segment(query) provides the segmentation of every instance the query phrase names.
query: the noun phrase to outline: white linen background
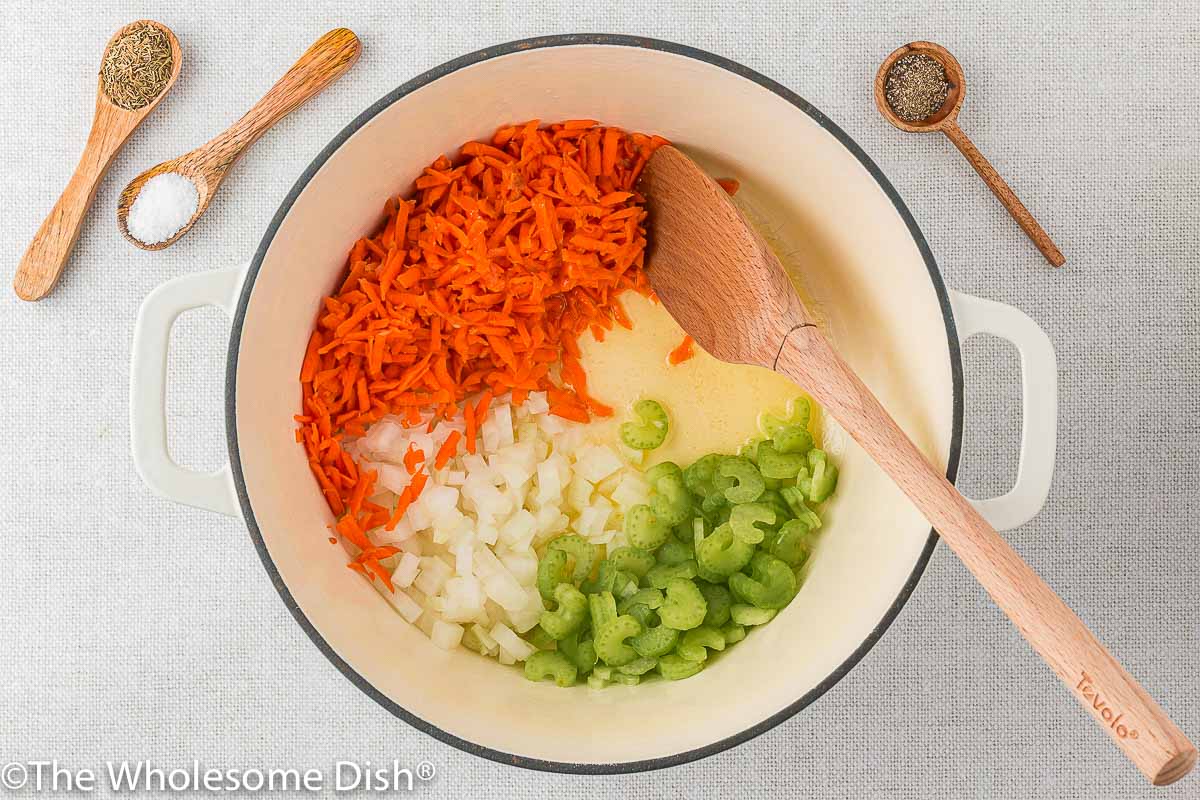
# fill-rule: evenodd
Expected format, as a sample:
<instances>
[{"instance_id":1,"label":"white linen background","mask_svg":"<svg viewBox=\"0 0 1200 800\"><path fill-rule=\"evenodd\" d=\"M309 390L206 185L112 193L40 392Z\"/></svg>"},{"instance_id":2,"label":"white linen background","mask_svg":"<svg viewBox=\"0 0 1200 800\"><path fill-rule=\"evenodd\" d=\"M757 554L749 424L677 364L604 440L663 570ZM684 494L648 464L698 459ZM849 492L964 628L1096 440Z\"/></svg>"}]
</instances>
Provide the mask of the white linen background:
<instances>
[{"instance_id":1,"label":"white linen background","mask_svg":"<svg viewBox=\"0 0 1200 800\"><path fill-rule=\"evenodd\" d=\"M533 35L591 31L643 34L692 45L732 58L789 86L830 116L884 169L920 223L950 287L1016 305L1038 321L1054 341L1060 364L1059 463L1046 509L1008 537L1194 739L1200 736L1200 603L1197 599L1200 437L1200 271L1200 14L1192 3L786 3L428 3L60 2L6 2L0 20L5 89L0 95L0 250L8 276L67 178L87 135L101 46L117 27L143 15L167 23L178 35L185 57L180 81L112 165L62 282L50 299L31 306L0 290L0 405L8 426L0 451L0 762L56 757L66 765L100 767L106 759L150 759L162 765L330 767L336 759L433 761L440 774L419 792L438 797L767 796L918 798L1130 798L1153 793L1044 667L944 546L939 546L911 601L880 643L848 676L806 711L747 744L688 766L633 776L577 777L527 772L460 753L395 719L338 674L295 624L269 583L243 524L154 498L139 482L129 456L128 357L135 310L148 291L171 277L244 262L294 179L327 141L369 103L419 72L479 47ZM247 109L317 36L338 24L354 28L364 43L362 59L339 83L268 133L233 171L199 228L164 253L141 253L120 239L112 220L117 193L138 171L205 141ZM947 140L901 134L881 121L869 93L875 68L891 49L914 38L938 40L958 56L969 78L962 125L1056 239L1069 261L1061 272L1049 268ZM212 468L224 459L222 384L228 323L212 310L185 315L173 335L169 398L174 453L187 464ZM965 346L967 429L960 484L976 494L1000 494L1015 475L1019 415L1018 365L1008 346L979 338ZM1157 796L1195 796L1200 779L1194 775Z\"/></svg>"}]
</instances>

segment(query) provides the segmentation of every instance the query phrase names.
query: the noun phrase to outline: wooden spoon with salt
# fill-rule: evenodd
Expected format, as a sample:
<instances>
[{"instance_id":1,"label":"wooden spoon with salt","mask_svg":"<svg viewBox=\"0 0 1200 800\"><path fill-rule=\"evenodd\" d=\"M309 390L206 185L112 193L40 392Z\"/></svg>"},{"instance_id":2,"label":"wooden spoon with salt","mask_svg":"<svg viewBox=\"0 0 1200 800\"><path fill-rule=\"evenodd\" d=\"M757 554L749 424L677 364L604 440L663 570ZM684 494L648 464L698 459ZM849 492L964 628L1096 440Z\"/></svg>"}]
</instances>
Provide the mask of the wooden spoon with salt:
<instances>
[{"instance_id":1,"label":"wooden spoon with salt","mask_svg":"<svg viewBox=\"0 0 1200 800\"><path fill-rule=\"evenodd\" d=\"M155 108L176 82L182 61L179 43L172 31L160 23L149 20L138 20L119 29L105 47L103 63L116 43L126 35L147 26L157 29L168 39L173 59L168 80L148 104L137 108L127 108L114 101L105 90L103 68L98 82L93 123L87 142L75 171L55 205L35 235L19 264L14 280L14 290L22 300L39 301L52 290L61 275L80 233L83 219L95 196L98 187L117 153L134 131Z\"/></svg>"},{"instance_id":2,"label":"wooden spoon with salt","mask_svg":"<svg viewBox=\"0 0 1200 800\"><path fill-rule=\"evenodd\" d=\"M190 230L205 211L229 170L249 146L286 115L319 93L339 78L358 58L361 47L358 37L349 29L337 28L321 36L250 110L230 127L205 144L183 155L150 168L133 179L120 194L117 212L118 228L127 240L144 250L160 250L171 245ZM130 210L145 183L152 178L163 173L175 173L193 181L198 195L197 207L189 219L166 240L153 243L143 242L129 232L128 223Z\"/></svg>"},{"instance_id":3,"label":"wooden spoon with salt","mask_svg":"<svg viewBox=\"0 0 1200 800\"><path fill-rule=\"evenodd\" d=\"M1172 784L1195 766L1196 748L1133 677L1126 672L1085 625L938 470L930 464L849 366L839 357L804 306L775 254L738 211L723 189L677 149L664 145L648 160L639 185L646 198L651 234L647 273L659 298L684 329L710 354L723 361L761 366L789 377L805 389L885 471L932 524L1034 648L1135 765L1156 785Z\"/></svg>"}]
</instances>

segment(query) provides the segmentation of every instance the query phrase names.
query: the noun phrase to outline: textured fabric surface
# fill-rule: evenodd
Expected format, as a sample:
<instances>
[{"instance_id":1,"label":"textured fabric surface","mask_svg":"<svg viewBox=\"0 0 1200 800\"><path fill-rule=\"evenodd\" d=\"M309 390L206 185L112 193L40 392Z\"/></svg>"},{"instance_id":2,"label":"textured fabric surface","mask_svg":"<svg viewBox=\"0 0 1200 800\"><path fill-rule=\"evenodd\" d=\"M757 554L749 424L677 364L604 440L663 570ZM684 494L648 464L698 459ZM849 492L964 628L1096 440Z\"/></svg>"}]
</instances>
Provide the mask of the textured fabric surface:
<instances>
[{"instance_id":1,"label":"textured fabric surface","mask_svg":"<svg viewBox=\"0 0 1200 800\"><path fill-rule=\"evenodd\" d=\"M498 765L446 747L395 719L346 681L308 641L271 588L242 524L153 498L135 475L129 452L128 355L135 312L143 296L164 279L245 261L289 186L330 137L377 97L426 68L479 47L532 35L584 31L627 32L674 40L728 56L786 84L828 114L878 162L912 209L951 287L1017 305L1049 331L1061 365L1058 464L1050 499L1040 516L1008 536L1192 736L1200 736L1200 604L1196 590L1200 465L1200 270L1200 17L1191 3L930 3L926 2L830 3L639 3L339 3L113 2L89 10L71 2L9 2L0 18L7 81L0 95L0 174L5 195L0 244L10 274L75 162L89 126L99 48L119 25L145 15L169 24L182 42L186 63L179 84L116 159L57 292L36 306L0 291L0 403L10 431L0 441L0 762L56 757L66 765L99 767L106 759L150 759L162 765L329 767L336 759L435 763L439 775L419 791L441 797L755 796L921 798L1123 798L1151 796L1151 790L1077 707L945 547L940 545L908 606L866 659L806 712L731 752L651 775L595 778L540 774ZM138 252L119 238L112 219L118 190L141 169L197 145L233 120L324 30L344 23L364 39L364 57L341 83L270 131L233 172L200 229L162 254ZM868 91L879 60L895 46L918 37L939 41L958 55L970 79L962 125L1053 235L1069 260L1064 271L1052 271L944 138L904 136L880 120ZM208 310L185 315L173 335L169 402L172 451L186 464L213 468L224 459L222 388L227 321ZM999 494L1014 477L1020 416L1018 365L1009 347L984 339L965 346L967 429L960 484L975 494ZM1196 796L1200 780L1195 774L1159 796Z\"/></svg>"}]
</instances>

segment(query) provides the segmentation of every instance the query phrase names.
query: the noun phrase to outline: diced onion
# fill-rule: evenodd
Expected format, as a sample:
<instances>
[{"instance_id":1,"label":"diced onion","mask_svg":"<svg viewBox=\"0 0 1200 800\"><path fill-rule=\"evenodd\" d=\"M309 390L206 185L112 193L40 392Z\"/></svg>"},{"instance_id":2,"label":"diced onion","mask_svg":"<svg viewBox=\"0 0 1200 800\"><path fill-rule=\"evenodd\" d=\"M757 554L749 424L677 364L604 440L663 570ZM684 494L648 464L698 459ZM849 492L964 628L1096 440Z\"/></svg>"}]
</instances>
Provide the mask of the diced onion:
<instances>
[{"instance_id":1,"label":"diced onion","mask_svg":"<svg viewBox=\"0 0 1200 800\"><path fill-rule=\"evenodd\" d=\"M462 626L455 624L447 623L439 620L434 622L430 637L435 645L447 650L451 650L457 647L461 642L463 636L464 630Z\"/></svg>"},{"instance_id":2,"label":"diced onion","mask_svg":"<svg viewBox=\"0 0 1200 800\"><path fill-rule=\"evenodd\" d=\"M622 466L621 459L609 447L602 445L586 445L577 449L576 472L585 479L594 484L598 483L619 470Z\"/></svg>"},{"instance_id":3,"label":"diced onion","mask_svg":"<svg viewBox=\"0 0 1200 800\"><path fill-rule=\"evenodd\" d=\"M419 572L419 563L420 559L414 554L406 552L402 555L396 568L392 574L392 580L395 585L404 588L408 588L413 583Z\"/></svg>"},{"instance_id":4,"label":"diced onion","mask_svg":"<svg viewBox=\"0 0 1200 800\"><path fill-rule=\"evenodd\" d=\"M469 647L509 665L524 660L536 650L520 636L537 626L546 607L536 587L538 556L547 542L567 532L579 533L595 544L623 542L622 514L634 505L648 501L651 489L630 466L641 454L588 440L588 426L551 415L545 393L532 391L519 407L506 395L494 398L479 429L475 454L461 446L439 470L433 461L452 430L465 434L464 420L440 421L428 432L429 412L422 414L422 425L406 427L398 417L388 416L370 426L365 436L344 445L362 468L377 471L375 503L390 510L413 480L403 460L409 450L421 450L425 460L416 467L432 478L390 532L382 526L367 532L374 545L393 544L402 549L391 575L395 592L378 587L398 613L429 636L436 646L449 650L462 646L465 633Z\"/></svg>"},{"instance_id":5,"label":"diced onion","mask_svg":"<svg viewBox=\"0 0 1200 800\"><path fill-rule=\"evenodd\" d=\"M622 511L627 511L635 505L648 503L650 496L650 487L639 477L632 473L626 473L621 479L612 493L611 498Z\"/></svg>"},{"instance_id":6,"label":"diced onion","mask_svg":"<svg viewBox=\"0 0 1200 800\"><path fill-rule=\"evenodd\" d=\"M395 608L404 619L411 623L415 622L423 613L422 607L403 591L398 588L390 592L384 587L381 591L390 604Z\"/></svg>"},{"instance_id":7,"label":"diced onion","mask_svg":"<svg viewBox=\"0 0 1200 800\"><path fill-rule=\"evenodd\" d=\"M491 637L497 642L501 649L509 654L513 659L522 661L537 651L534 647L519 636L512 629L501 623L497 623L490 631Z\"/></svg>"}]
</instances>

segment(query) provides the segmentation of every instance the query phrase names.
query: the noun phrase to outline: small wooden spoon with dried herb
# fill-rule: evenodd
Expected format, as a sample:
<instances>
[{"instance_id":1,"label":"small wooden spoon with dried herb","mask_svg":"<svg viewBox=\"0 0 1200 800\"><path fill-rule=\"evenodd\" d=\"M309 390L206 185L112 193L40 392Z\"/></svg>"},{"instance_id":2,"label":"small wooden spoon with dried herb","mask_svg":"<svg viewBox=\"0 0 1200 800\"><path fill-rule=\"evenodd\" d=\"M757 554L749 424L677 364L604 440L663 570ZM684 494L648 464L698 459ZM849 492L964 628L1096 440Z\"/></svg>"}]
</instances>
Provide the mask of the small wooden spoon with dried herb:
<instances>
[{"instance_id":1,"label":"small wooden spoon with dried herb","mask_svg":"<svg viewBox=\"0 0 1200 800\"><path fill-rule=\"evenodd\" d=\"M14 281L15 293L25 301L39 300L49 293L59 278L80 233L83 217L93 201L98 186L115 156L133 132L157 105L176 81L181 65L181 53L178 41L170 29L154 20L138 20L119 29L106 46L100 70L92 128L78 165L62 194L34 237L19 265Z\"/></svg>"}]
</instances>

